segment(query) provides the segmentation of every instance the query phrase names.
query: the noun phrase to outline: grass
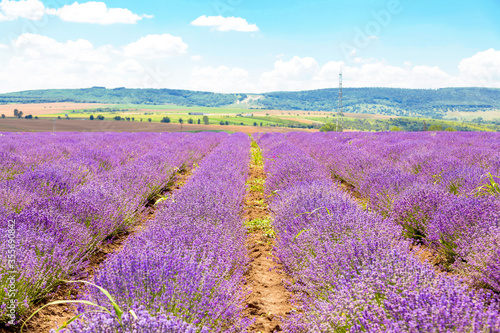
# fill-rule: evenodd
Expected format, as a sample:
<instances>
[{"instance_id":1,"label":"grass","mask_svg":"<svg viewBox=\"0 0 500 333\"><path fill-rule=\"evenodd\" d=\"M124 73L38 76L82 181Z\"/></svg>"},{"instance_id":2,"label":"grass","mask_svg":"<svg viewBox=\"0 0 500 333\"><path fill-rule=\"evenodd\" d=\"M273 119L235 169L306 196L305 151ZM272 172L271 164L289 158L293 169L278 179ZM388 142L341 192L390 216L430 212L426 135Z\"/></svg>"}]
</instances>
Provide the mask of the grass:
<instances>
[{"instance_id":1,"label":"grass","mask_svg":"<svg viewBox=\"0 0 500 333\"><path fill-rule=\"evenodd\" d=\"M275 238L276 234L272 226L270 217L265 217L267 218L259 219L261 218L248 221L245 222L245 227L247 228L247 232L250 233L257 231L263 231L264 235L267 237L271 238Z\"/></svg>"}]
</instances>

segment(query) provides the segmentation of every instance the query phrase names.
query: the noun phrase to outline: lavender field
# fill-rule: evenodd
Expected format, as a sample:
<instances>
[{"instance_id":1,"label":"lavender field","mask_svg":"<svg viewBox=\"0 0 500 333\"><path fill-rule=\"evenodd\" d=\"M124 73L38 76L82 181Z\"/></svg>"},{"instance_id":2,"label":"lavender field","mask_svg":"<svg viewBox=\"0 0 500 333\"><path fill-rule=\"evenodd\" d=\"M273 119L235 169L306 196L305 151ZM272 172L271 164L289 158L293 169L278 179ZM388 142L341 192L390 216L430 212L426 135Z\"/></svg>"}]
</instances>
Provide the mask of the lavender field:
<instances>
[{"instance_id":1,"label":"lavender field","mask_svg":"<svg viewBox=\"0 0 500 333\"><path fill-rule=\"evenodd\" d=\"M41 313L26 323L25 332L47 332L61 327L61 332L308 332L500 332L500 136L494 133L427 132L413 133L293 133L281 134L171 133L42 133L34 134L0 133L0 225L1 233L0 298L0 331L17 332L31 314L51 301L77 301L60 319ZM251 279L269 279L269 275L247 275L253 261L249 235L263 219L248 220L245 213L253 203L248 191L263 191L264 201L257 204L269 221L257 242L272 245L272 250L258 254L273 259L280 279L272 283L283 285L289 293L289 311L273 314L267 301L256 301ZM95 286L79 283L70 298L57 293L70 284L66 280L85 280L105 289L109 296ZM255 178L253 169L262 167L266 178ZM254 325L263 317L274 325ZM113 251L102 251L113 244Z\"/></svg>"}]
</instances>

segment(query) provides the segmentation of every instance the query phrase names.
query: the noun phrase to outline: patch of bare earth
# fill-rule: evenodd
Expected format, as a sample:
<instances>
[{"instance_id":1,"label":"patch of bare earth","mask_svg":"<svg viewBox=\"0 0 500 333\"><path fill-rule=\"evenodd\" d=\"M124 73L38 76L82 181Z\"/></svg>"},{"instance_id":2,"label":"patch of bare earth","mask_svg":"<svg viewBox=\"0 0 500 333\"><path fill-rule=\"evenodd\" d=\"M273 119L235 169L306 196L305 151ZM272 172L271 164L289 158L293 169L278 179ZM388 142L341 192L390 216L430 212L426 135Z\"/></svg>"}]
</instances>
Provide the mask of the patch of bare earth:
<instances>
[{"instance_id":1,"label":"patch of bare earth","mask_svg":"<svg viewBox=\"0 0 500 333\"><path fill-rule=\"evenodd\" d=\"M285 133L294 131L311 132L318 132L314 129L302 129L278 127L242 126L232 125L223 125L183 124L181 129L181 124L131 121L100 120L78 119L61 119L56 120L47 118L31 119L26 119L0 118L0 132L181 132L181 130L185 132L222 131L239 132L250 134L261 132L272 132Z\"/></svg>"},{"instance_id":2,"label":"patch of bare earth","mask_svg":"<svg viewBox=\"0 0 500 333\"><path fill-rule=\"evenodd\" d=\"M121 251L127 239L132 235L139 232L144 229L148 221L155 217L155 208L154 204L160 197L176 191L183 185L191 175L191 170L183 169L173 177L161 193L146 204L146 208L141 214L134 225L130 229L115 236L109 239L99 246L89 259L89 264L85 273L86 277L85 280L91 279L95 272L106 259L108 255ZM75 315L75 307L62 304L63 305L53 305L43 309L32 318L24 328L22 332L33 333L47 333L52 329L56 329ZM38 309L44 305L55 301L77 299L81 290L82 285L70 284L62 284L54 293L38 302L34 308ZM19 332L20 327L16 327L12 329L0 328L0 333L4 333Z\"/></svg>"},{"instance_id":3,"label":"patch of bare earth","mask_svg":"<svg viewBox=\"0 0 500 333\"><path fill-rule=\"evenodd\" d=\"M246 244L251 262L246 275L244 289L251 291L245 301L247 307L244 313L245 317L255 319L255 323L249 327L249 332L281 332L281 319L287 316L292 311L291 296L290 292L285 289L283 281L287 278L284 274L282 267L278 262L273 254L275 240L266 234L266 230L258 229L249 232ZM246 206L244 217L246 221L261 219L269 219L269 214L263 192L249 188L246 198ZM262 167L251 164L249 182L265 178L265 173Z\"/></svg>"}]
</instances>

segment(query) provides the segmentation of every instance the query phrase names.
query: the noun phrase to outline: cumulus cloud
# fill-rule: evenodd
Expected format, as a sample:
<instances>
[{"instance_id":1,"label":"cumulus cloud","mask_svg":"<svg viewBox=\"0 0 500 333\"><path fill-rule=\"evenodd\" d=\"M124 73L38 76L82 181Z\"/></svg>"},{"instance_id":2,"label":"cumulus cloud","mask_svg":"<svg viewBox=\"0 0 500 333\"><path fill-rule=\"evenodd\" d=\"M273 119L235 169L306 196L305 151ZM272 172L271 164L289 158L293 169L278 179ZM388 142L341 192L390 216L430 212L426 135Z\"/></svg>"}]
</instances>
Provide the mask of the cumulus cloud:
<instances>
[{"instance_id":1,"label":"cumulus cloud","mask_svg":"<svg viewBox=\"0 0 500 333\"><path fill-rule=\"evenodd\" d=\"M446 73L436 66L414 66L407 62L404 67L391 65L383 60L357 58L352 63L348 65L341 61L330 61L321 66L314 58L308 57L303 58L296 56L288 61L279 60L275 62L273 70L261 74L259 84L265 91L278 90L292 90L315 89L334 87L338 86L338 76L341 69L344 75L344 85L350 87L389 87L412 88L431 88L444 87L456 85L456 79Z\"/></svg>"},{"instance_id":2,"label":"cumulus cloud","mask_svg":"<svg viewBox=\"0 0 500 333\"><path fill-rule=\"evenodd\" d=\"M190 89L203 90L217 92L230 92L234 93L239 92L247 92L254 89L248 83L249 72L244 69L236 67L232 68L224 66L214 67L210 66L206 67L200 67L196 66L191 73L191 82Z\"/></svg>"},{"instance_id":3,"label":"cumulus cloud","mask_svg":"<svg viewBox=\"0 0 500 333\"><path fill-rule=\"evenodd\" d=\"M465 82L470 82L470 85L483 86L493 86L500 87L500 52L493 49L490 49L485 51L479 52L471 57L462 60L458 65L461 75L461 81L465 86Z\"/></svg>"},{"instance_id":4,"label":"cumulus cloud","mask_svg":"<svg viewBox=\"0 0 500 333\"><path fill-rule=\"evenodd\" d=\"M32 89L57 88L78 88L97 85L111 87L122 86L148 88L152 87L157 88L163 87L165 82L169 79L175 79L170 76L171 72L159 70L158 63L148 57L141 57L139 53L134 51L138 47L146 47L152 36L146 36L123 47L115 47L107 45L97 47L87 40L83 39L71 40L62 42L46 36L26 33L13 40L8 48L2 52L2 65L0 69L0 91L5 92ZM170 47L165 47L165 42L171 41L175 44L179 44L176 37L168 35L167 39L153 35L152 40L164 43L158 48L148 48L166 67L175 68L178 64L165 62L165 58L174 54L182 53L188 45L181 43L180 51Z\"/></svg>"},{"instance_id":5,"label":"cumulus cloud","mask_svg":"<svg viewBox=\"0 0 500 333\"><path fill-rule=\"evenodd\" d=\"M144 18L150 18L153 16L147 15L138 15L125 8L108 8L104 2L92 2L81 3L75 2L70 5L66 5L58 9L47 9L47 13L58 17L62 20L67 22L88 23L105 25L121 23L122 24L134 24Z\"/></svg>"},{"instance_id":6,"label":"cumulus cloud","mask_svg":"<svg viewBox=\"0 0 500 333\"><path fill-rule=\"evenodd\" d=\"M248 23L246 19L236 17L208 16L204 15L199 17L195 20L191 22L192 25L197 26L202 26L211 27L215 30L220 31L230 31L249 32L253 32L260 31L256 24L252 24Z\"/></svg>"},{"instance_id":7,"label":"cumulus cloud","mask_svg":"<svg viewBox=\"0 0 500 333\"><path fill-rule=\"evenodd\" d=\"M124 24L133 24L144 18L152 18L152 15L138 15L125 8L108 8L104 2L97 2L93 1L84 3L75 2L70 5L66 5L58 9L46 8L43 2L39 0L22 0L18 1L10 0L2 0L0 3L0 21L11 21L20 18L31 20L40 20L43 16L47 14L59 17L62 21L81 23L88 23L105 25L121 23Z\"/></svg>"},{"instance_id":8,"label":"cumulus cloud","mask_svg":"<svg viewBox=\"0 0 500 333\"><path fill-rule=\"evenodd\" d=\"M183 42L182 38L173 36L169 34L163 34L161 35L149 35L141 38L137 41L127 45L123 49L126 56L135 58L152 59L166 58L184 54L187 52L188 45Z\"/></svg>"},{"instance_id":9,"label":"cumulus cloud","mask_svg":"<svg viewBox=\"0 0 500 333\"><path fill-rule=\"evenodd\" d=\"M23 18L31 20L40 20L44 16L45 12L45 7L43 3L39 0L24 0L18 1L2 0L0 3L0 21L10 21L15 20L19 18Z\"/></svg>"}]
</instances>

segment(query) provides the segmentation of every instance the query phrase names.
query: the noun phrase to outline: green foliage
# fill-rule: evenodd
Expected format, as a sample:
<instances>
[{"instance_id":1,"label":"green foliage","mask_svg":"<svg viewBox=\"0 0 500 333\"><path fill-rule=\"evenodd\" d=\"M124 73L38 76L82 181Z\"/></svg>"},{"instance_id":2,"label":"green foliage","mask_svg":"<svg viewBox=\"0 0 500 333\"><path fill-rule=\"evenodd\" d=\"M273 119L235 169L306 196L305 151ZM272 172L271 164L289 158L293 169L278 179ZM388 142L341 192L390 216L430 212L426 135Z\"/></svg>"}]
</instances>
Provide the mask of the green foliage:
<instances>
[{"instance_id":1,"label":"green foliage","mask_svg":"<svg viewBox=\"0 0 500 333\"><path fill-rule=\"evenodd\" d=\"M443 131L443 126L439 125L431 125L430 127L429 125L428 131Z\"/></svg>"},{"instance_id":2,"label":"green foliage","mask_svg":"<svg viewBox=\"0 0 500 333\"><path fill-rule=\"evenodd\" d=\"M325 124L319 129L320 131L321 132L328 132L337 131L337 127L335 123L329 122ZM340 130L340 125L339 128Z\"/></svg>"},{"instance_id":3,"label":"green foliage","mask_svg":"<svg viewBox=\"0 0 500 333\"><path fill-rule=\"evenodd\" d=\"M402 131L402 129L396 126L395 126L391 128L391 131Z\"/></svg>"},{"instance_id":4,"label":"green foliage","mask_svg":"<svg viewBox=\"0 0 500 333\"><path fill-rule=\"evenodd\" d=\"M276 234L272 226L271 220L270 216L265 218L261 219L256 219L248 221L245 222L245 226L247 229L248 233L254 232L259 230L263 231L265 236L271 238L275 238Z\"/></svg>"},{"instance_id":5,"label":"green foliage","mask_svg":"<svg viewBox=\"0 0 500 333\"><path fill-rule=\"evenodd\" d=\"M90 115L89 119L92 120L94 120L94 116L92 115Z\"/></svg>"},{"instance_id":6,"label":"green foliage","mask_svg":"<svg viewBox=\"0 0 500 333\"><path fill-rule=\"evenodd\" d=\"M255 142L257 141L252 140L251 145L251 152L253 164L257 167L262 168L263 166L263 157L262 152L257 143Z\"/></svg>"},{"instance_id":7,"label":"green foliage","mask_svg":"<svg viewBox=\"0 0 500 333\"><path fill-rule=\"evenodd\" d=\"M458 131L456 129L452 127L449 127L444 130L446 131L451 132Z\"/></svg>"},{"instance_id":8,"label":"green foliage","mask_svg":"<svg viewBox=\"0 0 500 333\"><path fill-rule=\"evenodd\" d=\"M165 123L170 123L171 121L171 119L169 117L165 116L165 118L164 116L160 122Z\"/></svg>"},{"instance_id":9,"label":"green foliage","mask_svg":"<svg viewBox=\"0 0 500 333\"><path fill-rule=\"evenodd\" d=\"M64 281L64 280L60 282L71 283L81 283L90 285L97 288L105 295L109 302L112 308L113 312L109 309L105 307L88 301L82 300L64 300L51 302L43 306L33 313L27 319L23 324L21 328L21 332L23 331L24 327L29 320L40 311L44 308L52 305L67 304L81 304L88 305L96 309L88 312L98 312L107 313L111 315L114 313L117 321L121 324L122 316L124 312L119 306L109 292L105 289L99 286L89 282L85 281ZM75 316L67 321L63 323L64 324L55 331L58 332L68 327L69 324L75 320L78 319L85 314L85 312ZM137 316L133 310L129 310L130 314L137 320Z\"/></svg>"},{"instance_id":10,"label":"green foliage","mask_svg":"<svg viewBox=\"0 0 500 333\"><path fill-rule=\"evenodd\" d=\"M346 112L380 114L400 116L418 116L438 119L443 117L449 110L459 110L469 112L500 109L500 89L490 88L454 88L430 89L363 88L344 88L343 93L344 103ZM218 107L229 106L248 97L244 94L224 94L184 90L162 89L107 89L100 87L94 87L85 89L65 89L37 90L0 94L0 103L30 103L75 102L116 104L134 104L195 106ZM262 94L255 106L266 109L317 111L334 110L338 104L338 89L322 89L318 90L291 92L274 92ZM474 120L477 124L485 122L479 117Z\"/></svg>"},{"instance_id":11,"label":"green foliage","mask_svg":"<svg viewBox=\"0 0 500 333\"><path fill-rule=\"evenodd\" d=\"M204 117L203 115L203 123L206 125L210 124L209 123L209 117L205 115Z\"/></svg>"},{"instance_id":12,"label":"green foliage","mask_svg":"<svg viewBox=\"0 0 500 333\"><path fill-rule=\"evenodd\" d=\"M261 178L257 178L253 180L252 180L246 183L250 185L250 188L252 191L263 192L264 190L265 179Z\"/></svg>"},{"instance_id":13,"label":"green foliage","mask_svg":"<svg viewBox=\"0 0 500 333\"><path fill-rule=\"evenodd\" d=\"M189 118L188 120L188 124L193 124L194 122L192 118Z\"/></svg>"},{"instance_id":14,"label":"green foliage","mask_svg":"<svg viewBox=\"0 0 500 333\"><path fill-rule=\"evenodd\" d=\"M181 124L183 124L184 120L181 118L179 118L178 122Z\"/></svg>"},{"instance_id":15,"label":"green foliage","mask_svg":"<svg viewBox=\"0 0 500 333\"><path fill-rule=\"evenodd\" d=\"M492 195L499 196L500 196L500 186L499 182L500 180L500 176L494 176L490 173L489 172L483 181L481 186L476 189L476 196Z\"/></svg>"}]
</instances>

